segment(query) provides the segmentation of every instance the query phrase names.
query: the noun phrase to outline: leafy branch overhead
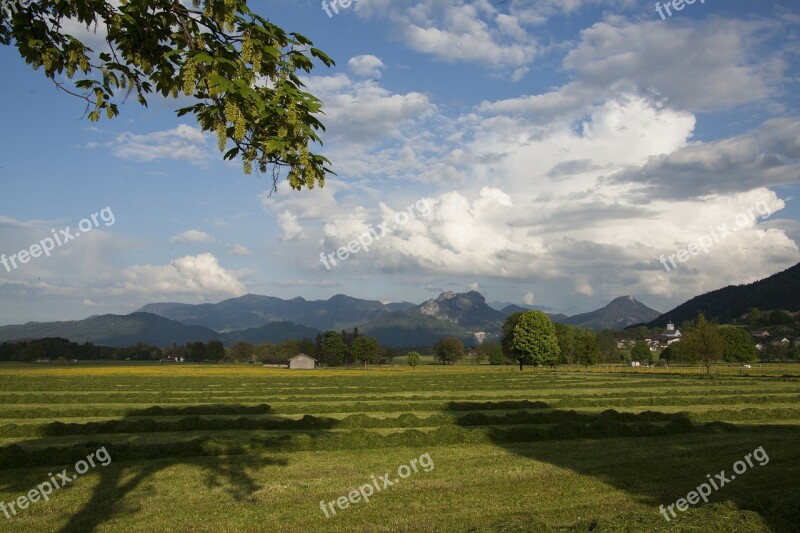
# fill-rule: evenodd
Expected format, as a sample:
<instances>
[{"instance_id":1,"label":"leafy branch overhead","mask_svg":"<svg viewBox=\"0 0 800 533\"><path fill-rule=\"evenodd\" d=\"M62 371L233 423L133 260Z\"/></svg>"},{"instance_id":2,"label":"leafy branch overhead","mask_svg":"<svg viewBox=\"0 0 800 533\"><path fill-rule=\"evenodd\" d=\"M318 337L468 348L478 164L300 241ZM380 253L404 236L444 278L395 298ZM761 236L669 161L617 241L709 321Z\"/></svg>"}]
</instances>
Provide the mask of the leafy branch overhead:
<instances>
[{"instance_id":1,"label":"leafy branch overhead","mask_svg":"<svg viewBox=\"0 0 800 533\"><path fill-rule=\"evenodd\" d=\"M140 105L147 106L147 96L156 93L177 98L180 93L194 98L194 104L177 110L177 115L194 114L202 130L217 134L219 147L227 161L240 157L247 175L255 168L261 173L271 172L274 190L283 169L293 189L323 185L331 161L310 151L309 145L322 142L317 133L325 127L315 116L321 113L321 101L306 91L297 73L312 71L314 57L328 67L335 63L301 34L289 33L249 10L245 0L210 0L188 7L176 0L131 0L118 5L102 0L43 0L0 13L0 43L16 46L23 59L54 82L58 88L86 101L88 118L95 122L105 115L111 119L119 114L118 106L134 94ZM106 39L104 49L95 51L67 32L76 22Z\"/></svg>"}]
</instances>

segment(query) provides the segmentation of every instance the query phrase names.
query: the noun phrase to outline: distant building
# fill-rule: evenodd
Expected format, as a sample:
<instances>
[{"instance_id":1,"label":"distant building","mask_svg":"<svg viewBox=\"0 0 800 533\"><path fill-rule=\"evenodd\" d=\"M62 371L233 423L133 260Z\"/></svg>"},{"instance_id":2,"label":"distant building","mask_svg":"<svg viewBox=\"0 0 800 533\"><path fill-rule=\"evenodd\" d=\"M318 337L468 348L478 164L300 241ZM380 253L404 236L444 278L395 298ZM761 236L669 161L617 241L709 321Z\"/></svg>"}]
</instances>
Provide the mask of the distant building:
<instances>
[{"instance_id":1,"label":"distant building","mask_svg":"<svg viewBox=\"0 0 800 533\"><path fill-rule=\"evenodd\" d=\"M182 356L179 356L171 355L166 358L167 362L176 362L181 363L185 361L185 358Z\"/></svg>"},{"instance_id":2,"label":"distant building","mask_svg":"<svg viewBox=\"0 0 800 533\"><path fill-rule=\"evenodd\" d=\"M676 330L674 325L671 321L667 325L666 331L660 335L660 341L662 346L668 346L675 342L681 340L682 336L681 330Z\"/></svg>"},{"instance_id":3,"label":"distant building","mask_svg":"<svg viewBox=\"0 0 800 533\"><path fill-rule=\"evenodd\" d=\"M304 354L299 354L289 359L288 364L289 369L314 369L316 365L316 359L313 358Z\"/></svg>"},{"instance_id":4,"label":"distant building","mask_svg":"<svg viewBox=\"0 0 800 533\"><path fill-rule=\"evenodd\" d=\"M39 358L34 361L34 363L41 364L46 364L50 363L50 359L48 358Z\"/></svg>"},{"instance_id":5,"label":"distant building","mask_svg":"<svg viewBox=\"0 0 800 533\"><path fill-rule=\"evenodd\" d=\"M751 334L753 337L761 339L765 339L770 337L770 335L768 331L752 331Z\"/></svg>"}]
</instances>

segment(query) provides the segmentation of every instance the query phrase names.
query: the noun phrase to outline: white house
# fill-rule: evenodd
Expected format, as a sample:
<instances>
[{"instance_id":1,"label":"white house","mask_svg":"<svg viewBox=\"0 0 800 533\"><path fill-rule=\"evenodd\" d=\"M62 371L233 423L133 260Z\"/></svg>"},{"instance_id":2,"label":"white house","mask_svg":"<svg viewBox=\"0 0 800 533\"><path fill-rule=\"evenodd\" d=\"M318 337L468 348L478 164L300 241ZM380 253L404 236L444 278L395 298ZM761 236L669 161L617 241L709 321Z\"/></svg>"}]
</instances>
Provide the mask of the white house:
<instances>
[{"instance_id":1,"label":"white house","mask_svg":"<svg viewBox=\"0 0 800 533\"><path fill-rule=\"evenodd\" d=\"M676 330L674 324L671 322L669 322L665 332L661 334L660 338L662 345L668 346L673 343L681 340L682 334L680 330Z\"/></svg>"},{"instance_id":2,"label":"white house","mask_svg":"<svg viewBox=\"0 0 800 533\"><path fill-rule=\"evenodd\" d=\"M316 359L313 358L304 354L299 354L289 359L288 364L289 369L314 369L316 365Z\"/></svg>"}]
</instances>

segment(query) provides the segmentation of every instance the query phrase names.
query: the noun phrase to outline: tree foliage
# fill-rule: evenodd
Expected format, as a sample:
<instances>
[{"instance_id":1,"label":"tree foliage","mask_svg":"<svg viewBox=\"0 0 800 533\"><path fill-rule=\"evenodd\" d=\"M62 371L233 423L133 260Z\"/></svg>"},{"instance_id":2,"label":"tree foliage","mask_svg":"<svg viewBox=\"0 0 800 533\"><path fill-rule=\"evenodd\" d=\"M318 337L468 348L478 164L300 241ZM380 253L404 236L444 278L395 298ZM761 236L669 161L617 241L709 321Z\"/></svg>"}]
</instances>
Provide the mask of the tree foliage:
<instances>
[{"instance_id":1,"label":"tree foliage","mask_svg":"<svg viewBox=\"0 0 800 533\"><path fill-rule=\"evenodd\" d=\"M298 73L312 71L314 58L331 67L334 62L302 34L287 32L249 9L245 0L202 0L187 5L178 0L130 0L121 3L102 0L39 0L33 3L13 1L8 11L0 10L0 43L15 46L23 59L55 83L57 88L85 101L88 120L97 121L104 115L109 119L119 115L119 105L133 95L143 107L152 93L175 98L181 93L192 98L192 104L177 110L178 117L192 113L203 131L217 133L218 147L227 161L239 157L247 174L256 166L257 171L272 174L274 190L283 169L292 188L323 186L329 160L310 151L310 145L321 142L317 132L325 128L316 117L321 111L321 102L305 90ZM104 38L103 50L93 50L66 29L77 24Z\"/></svg>"},{"instance_id":2,"label":"tree foliage","mask_svg":"<svg viewBox=\"0 0 800 533\"><path fill-rule=\"evenodd\" d=\"M253 344L246 342L238 342L229 348L226 359L236 362L249 362L255 360L256 350L255 346Z\"/></svg>"},{"instance_id":3,"label":"tree foliage","mask_svg":"<svg viewBox=\"0 0 800 533\"><path fill-rule=\"evenodd\" d=\"M708 372L711 362L722 358L725 347L725 341L718 327L714 324L708 321L701 312L678 344L680 344L679 352L682 359L690 361L701 361L706 367Z\"/></svg>"},{"instance_id":4,"label":"tree foliage","mask_svg":"<svg viewBox=\"0 0 800 533\"><path fill-rule=\"evenodd\" d=\"M480 345L477 349L478 356L483 359L488 359L489 365L502 365L506 363L506 359L501 346L498 342L487 340Z\"/></svg>"},{"instance_id":5,"label":"tree foliage","mask_svg":"<svg viewBox=\"0 0 800 533\"><path fill-rule=\"evenodd\" d=\"M446 337L436 342L433 347L434 355L443 364L453 364L464 357L464 346L461 340L453 337Z\"/></svg>"},{"instance_id":6,"label":"tree foliage","mask_svg":"<svg viewBox=\"0 0 800 533\"><path fill-rule=\"evenodd\" d=\"M597 335L593 330L558 323L554 325L558 342L560 353L560 362L567 364L582 364L587 366L599 363L601 354L597 339Z\"/></svg>"},{"instance_id":7,"label":"tree foliage","mask_svg":"<svg viewBox=\"0 0 800 533\"><path fill-rule=\"evenodd\" d=\"M352 343L351 354L357 361L374 364L377 360L381 350L381 347L376 338L364 336L359 336L354 339Z\"/></svg>"},{"instance_id":8,"label":"tree foliage","mask_svg":"<svg viewBox=\"0 0 800 533\"><path fill-rule=\"evenodd\" d=\"M407 353L407 364L413 368L419 365L421 361L421 357L419 353L415 351L412 351Z\"/></svg>"},{"instance_id":9,"label":"tree foliage","mask_svg":"<svg viewBox=\"0 0 800 533\"><path fill-rule=\"evenodd\" d=\"M649 346L647 342L643 340L637 340L634 345L631 351L631 360L640 362L649 361L652 357L651 351Z\"/></svg>"},{"instance_id":10,"label":"tree foliage","mask_svg":"<svg viewBox=\"0 0 800 533\"><path fill-rule=\"evenodd\" d=\"M536 366L557 363L560 353L556 331L549 317L541 311L527 311L515 313L509 316L503 326L502 335L502 345L504 353L509 357L517 360L522 371L524 364L532 364Z\"/></svg>"},{"instance_id":11,"label":"tree foliage","mask_svg":"<svg viewBox=\"0 0 800 533\"><path fill-rule=\"evenodd\" d=\"M722 356L723 360L730 363L752 361L758 357L758 352L750 334L745 330L735 327L727 327L719 329L724 341L724 348Z\"/></svg>"},{"instance_id":12,"label":"tree foliage","mask_svg":"<svg viewBox=\"0 0 800 533\"><path fill-rule=\"evenodd\" d=\"M337 331L329 330L318 336L318 345L316 353L316 358L321 362L331 365L339 365L344 364L348 353L348 348L341 333Z\"/></svg>"}]
</instances>

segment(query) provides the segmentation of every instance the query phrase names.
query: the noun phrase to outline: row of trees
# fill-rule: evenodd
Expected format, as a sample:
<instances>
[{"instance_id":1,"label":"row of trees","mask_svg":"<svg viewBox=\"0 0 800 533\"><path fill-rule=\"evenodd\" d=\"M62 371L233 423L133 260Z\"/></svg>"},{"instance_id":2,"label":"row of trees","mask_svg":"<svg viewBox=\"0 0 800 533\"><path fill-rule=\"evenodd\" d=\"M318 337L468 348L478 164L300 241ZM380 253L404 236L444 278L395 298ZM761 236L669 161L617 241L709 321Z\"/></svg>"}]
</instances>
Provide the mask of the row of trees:
<instances>
[{"instance_id":1,"label":"row of trees","mask_svg":"<svg viewBox=\"0 0 800 533\"><path fill-rule=\"evenodd\" d=\"M477 350L478 359L487 359L492 364L505 364L509 359L517 362L522 370L524 364L538 366L558 363L562 355L571 361L590 363L581 353L588 353L591 357L599 358L600 351L593 332L567 326L563 326L561 339L556 332L556 328L545 314L539 311L528 311L513 314L507 318L502 331L502 340L500 344L490 341L482 343ZM434 358L443 364L453 364L465 356L465 349L461 340L451 337L446 337L438 341L433 348ZM410 352L408 357L411 367L419 363L418 353Z\"/></svg>"},{"instance_id":2,"label":"row of trees","mask_svg":"<svg viewBox=\"0 0 800 533\"><path fill-rule=\"evenodd\" d=\"M768 343L760 355L748 331L737 327L720 327L716 324L707 320L703 314L699 314L696 320L687 328L686 333L681 340L671 345L661 353L661 359L673 361L692 362L702 362L708 370L711 363L719 360L731 363L741 363L755 360L761 355L762 359L771 361L776 360L784 361L789 357L800 358L800 347L793 349L790 345L782 344Z\"/></svg>"},{"instance_id":3,"label":"row of trees","mask_svg":"<svg viewBox=\"0 0 800 533\"><path fill-rule=\"evenodd\" d=\"M163 350L157 346L141 343L134 346L123 348L115 348L95 345L91 343L75 343L63 338L42 338L44 339L5 342L0 345L0 361L32 362L41 359L61 359L68 360L72 359L87 360L160 360L164 355Z\"/></svg>"}]
</instances>

